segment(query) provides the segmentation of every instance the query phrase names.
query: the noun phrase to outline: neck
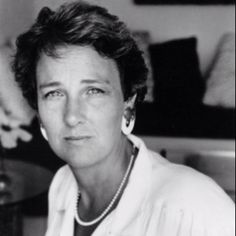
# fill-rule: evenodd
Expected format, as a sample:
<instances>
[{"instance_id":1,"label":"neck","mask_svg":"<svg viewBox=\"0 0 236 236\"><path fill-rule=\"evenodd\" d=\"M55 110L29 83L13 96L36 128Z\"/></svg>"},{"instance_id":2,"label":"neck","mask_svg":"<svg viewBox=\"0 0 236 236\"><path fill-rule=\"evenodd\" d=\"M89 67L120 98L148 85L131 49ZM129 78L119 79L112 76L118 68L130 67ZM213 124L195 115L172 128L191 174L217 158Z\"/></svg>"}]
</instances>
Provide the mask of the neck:
<instances>
[{"instance_id":1,"label":"neck","mask_svg":"<svg viewBox=\"0 0 236 236\"><path fill-rule=\"evenodd\" d=\"M129 164L130 158L132 151L132 146L130 142L124 137L117 149L118 151L114 152L103 160L103 162L96 164L96 165L81 169L72 169L79 185L81 196L80 204L81 212L85 211L86 212L90 211L90 213L92 208L96 213L104 209L110 201L116 192L123 178Z\"/></svg>"}]
</instances>

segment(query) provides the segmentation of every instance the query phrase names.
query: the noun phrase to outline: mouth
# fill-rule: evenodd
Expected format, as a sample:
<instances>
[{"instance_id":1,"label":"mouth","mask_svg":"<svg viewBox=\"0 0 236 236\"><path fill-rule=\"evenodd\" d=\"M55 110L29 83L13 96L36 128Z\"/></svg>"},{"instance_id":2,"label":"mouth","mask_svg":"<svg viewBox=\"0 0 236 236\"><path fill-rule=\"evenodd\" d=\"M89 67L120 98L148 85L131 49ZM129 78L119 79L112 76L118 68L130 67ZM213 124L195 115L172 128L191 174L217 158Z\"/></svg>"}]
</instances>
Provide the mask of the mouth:
<instances>
[{"instance_id":1,"label":"mouth","mask_svg":"<svg viewBox=\"0 0 236 236\"><path fill-rule=\"evenodd\" d=\"M65 139L63 140L66 140L68 142L78 142L85 141L91 138L90 136L67 136L63 138Z\"/></svg>"}]
</instances>

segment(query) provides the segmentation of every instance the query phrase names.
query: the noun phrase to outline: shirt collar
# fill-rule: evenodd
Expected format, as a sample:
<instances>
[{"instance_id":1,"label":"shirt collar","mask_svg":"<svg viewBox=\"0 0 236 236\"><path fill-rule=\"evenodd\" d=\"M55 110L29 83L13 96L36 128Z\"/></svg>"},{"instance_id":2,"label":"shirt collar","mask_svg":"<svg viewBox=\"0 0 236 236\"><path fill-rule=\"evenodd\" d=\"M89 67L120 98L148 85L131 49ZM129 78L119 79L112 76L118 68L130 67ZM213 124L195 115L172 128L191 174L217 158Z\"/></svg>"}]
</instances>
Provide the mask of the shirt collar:
<instances>
[{"instance_id":1,"label":"shirt collar","mask_svg":"<svg viewBox=\"0 0 236 236\"><path fill-rule=\"evenodd\" d=\"M145 145L142 140L133 135L129 135L128 138L139 150L136 160L127 185L122 197L115 211L114 215L114 219L112 223L112 232L114 233L119 232L133 221L133 219L137 217L137 213L142 210L142 206L146 204L145 203L150 191L151 179L151 163L148 157L149 153Z\"/></svg>"},{"instance_id":2,"label":"shirt collar","mask_svg":"<svg viewBox=\"0 0 236 236\"><path fill-rule=\"evenodd\" d=\"M62 176L62 180L60 184L58 194L56 200L56 206L58 211L63 211L69 208L69 205L73 203L74 204L76 204L76 201L78 193L78 186L75 178L68 164L65 166L64 167L64 172Z\"/></svg>"},{"instance_id":3,"label":"shirt collar","mask_svg":"<svg viewBox=\"0 0 236 236\"><path fill-rule=\"evenodd\" d=\"M133 135L129 135L128 138L139 150L134 166L130 175L129 181L125 190L115 211L113 215L114 217L112 221L112 232L120 232L120 230L132 221L133 217L136 217L139 210L141 210L141 206L145 203L145 199L148 195L150 187L150 180L151 164L148 157L148 151L145 145L142 140ZM76 202L78 191L78 186L75 178L69 166L67 164L64 168L64 172L62 177L62 181L59 187L58 195L56 201L56 206L58 211L64 211L73 207Z\"/></svg>"}]
</instances>

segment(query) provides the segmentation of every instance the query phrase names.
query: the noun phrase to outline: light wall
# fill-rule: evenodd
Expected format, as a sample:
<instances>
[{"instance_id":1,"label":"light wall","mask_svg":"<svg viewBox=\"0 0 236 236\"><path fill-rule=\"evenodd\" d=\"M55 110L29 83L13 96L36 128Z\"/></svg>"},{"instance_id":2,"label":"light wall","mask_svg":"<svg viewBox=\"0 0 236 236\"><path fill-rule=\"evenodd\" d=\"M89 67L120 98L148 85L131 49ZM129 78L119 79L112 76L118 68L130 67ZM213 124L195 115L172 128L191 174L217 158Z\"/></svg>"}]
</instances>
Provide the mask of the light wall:
<instances>
[{"instance_id":1,"label":"light wall","mask_svg":"<svg viewBox=\"0 0 236 236\"><path fill-rule=\"evenodd\" d=\"M234 21L235 17L235 8L232 6L183 6L153 6L135 5L132 0L90 0L88 1L97 3L107 7L112 12L118 15L127 23L130 28L147 30L150 32L153 42L160 42L175 38L187 37L193 35L197 36L198 40L198 50L202 72L205 73L212 61L218 41L224 32L231 31L235 31L235 25ZM66 0L43 0L39 1L35 0L35 10L38 11L43 4L55 7Z\"/></svg>"},{"instance_id":2,"label":"light wall","mask_svg":"<svg viewBox=\"0 0 236 236\"><path fill-rule=\"evenodd\" d=\"M33 4L33 0L0 0L0 46L5 43L5 41L16 36L23 31L31 24L33 17L33 9L34 5Z\"/></svg>"},{"instance_id":3,"label":"light wall","mask_svg":"<svg viewBox=\"0 0 236 236\"><path fill-rule=\"evenodd\" d=\"M235 10L234 6L169 6L145 6L135 5L132 0L87 0L107 7L112 13L119 15L122 20L126 22L131 29L148 30L150 33L152 38L152 42L160 42L175 38L187 37L194 35L198 38L198 50L202 72L205 73L212 61L216 48L218 42L221 36L226 32L231 31L235 31ZM0 0L0 42L9 35L16 35L30 25L37 14L41 7L46 5L55 8L63 2L68 2L68 0L16 0Z\"/></svg>"},{"instance_id":4,"label":"light wall","mask_svg":"<svg viewBox=\"0 0 236 236\"><path fill-rule=\"evenodd\" d=\"M198 39L198 49L202 71L205 72L209 66L213 58L218 41L223 34L228 31L235 31L235 14L234 7L230 6L226 7L218 6L199 7L195 6L177 6L173 7L169 6L135 6L131 4L131 1L123 0L115 1L117 0L104 0L101 2L109 2L108 6L115 12L123 17L124 20L127 21L130 27L136 29L147 29L151 34L153 42L157 42L164 41L175 38L187 37L193 35L195 35Z\"/></svg>"}]
</instances>

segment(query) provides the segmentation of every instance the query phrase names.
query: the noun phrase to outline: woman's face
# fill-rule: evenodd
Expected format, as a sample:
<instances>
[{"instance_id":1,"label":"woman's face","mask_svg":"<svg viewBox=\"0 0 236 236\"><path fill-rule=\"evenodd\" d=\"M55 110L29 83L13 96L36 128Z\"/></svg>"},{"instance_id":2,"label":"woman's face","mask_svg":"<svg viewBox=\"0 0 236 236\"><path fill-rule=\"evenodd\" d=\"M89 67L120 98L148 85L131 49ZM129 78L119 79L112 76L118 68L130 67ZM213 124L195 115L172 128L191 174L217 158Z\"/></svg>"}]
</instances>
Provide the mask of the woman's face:
<instances>
[{"instance_id":1,"label":"woman's face","mask_svg":"<svg viewBox=\"0 0 236 236\"><path fill-rule=\"evenodd\" d=\"M125 107L118 69L114 61L110 59L106 59L100 56L94 49L87 47L70 46L58 49L59 58L55 58L49 57L43 54L40 59L37 66L37 86L39 115L42 123L46 131L50 145L56 154L70 165L79 167L83 167L93 165L112 155L117 153L124 137L121 133L121 121Z\"/></svg>"}]
</instances>

